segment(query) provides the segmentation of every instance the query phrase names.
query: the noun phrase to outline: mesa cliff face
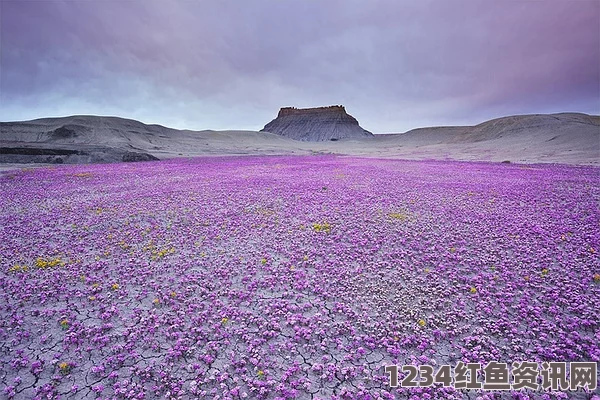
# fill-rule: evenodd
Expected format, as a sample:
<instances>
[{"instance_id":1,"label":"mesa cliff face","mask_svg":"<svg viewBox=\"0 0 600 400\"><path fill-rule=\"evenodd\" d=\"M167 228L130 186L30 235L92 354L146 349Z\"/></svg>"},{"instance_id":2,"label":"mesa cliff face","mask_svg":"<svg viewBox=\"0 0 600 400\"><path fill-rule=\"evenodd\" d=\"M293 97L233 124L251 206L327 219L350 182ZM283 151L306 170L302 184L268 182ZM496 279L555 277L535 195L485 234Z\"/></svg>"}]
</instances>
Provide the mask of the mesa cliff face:
<instances>
[{"instance_id":1,"label":"mesa cliff face","mask_svg":"<svg viewBox=\"0 0 600 400\"><path fill-rule=\"evenodd\" d=\"M348 139L358 139L373 136L371 132L367 131L361 127L356 119L347 113L344 106L335 106L299 109L294 107L285 107L280 109L277 118L267 124L261 131L269 132L290 138L295 140L315 142Z\"/></svg>"}]
</instances>

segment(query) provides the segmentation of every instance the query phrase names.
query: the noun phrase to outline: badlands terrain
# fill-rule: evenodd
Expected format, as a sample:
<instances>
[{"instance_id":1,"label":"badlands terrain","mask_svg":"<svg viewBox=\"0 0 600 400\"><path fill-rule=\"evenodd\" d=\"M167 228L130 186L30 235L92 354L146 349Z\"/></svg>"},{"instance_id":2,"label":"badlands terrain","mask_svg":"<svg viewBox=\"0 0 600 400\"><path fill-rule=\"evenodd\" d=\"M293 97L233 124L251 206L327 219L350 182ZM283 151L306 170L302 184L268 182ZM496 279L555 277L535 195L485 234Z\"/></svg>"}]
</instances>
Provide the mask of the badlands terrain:
<instances>
[{"instance_id":1,"label":"badlands terrain","mask_svg":"<svg viewBox=\"0 0 600 400\"><path fill-rule=\"evenodd\" d=\"M474 126L421 128L398 134L382 134L372 135L356 125L355 129L366 132L358 137L325 141L301 141L265 131L195 131L170 129L159 125L147 125L137 121L113 117L75 116L60 118L47 118L23 122L0 122L0 163L74 163L111 162L221 155L295 155L332 154L382 158L421 160L425 159L533 163L554 163L596 165L600 162L600 117L575 113L545 115L528 115L505 117L485 122ZM273 130L283 125L278 122Z\"/></svg>"},{"instance_id":2,"label":"badlands terrain","mask_svg":"<svg viewBox=\"0 0 600 400\"><path fill-rule=\"evenodd\" d=\"M422 128L400 134L372 135L335 107L334 114L319 115L321 126L333 129L319 132L311 120L288 118L295 110L267 127L277 132L231 131L184 131L113 117L79 116L1 123L0 226L0 399L333 399L600 399L600 390L577 386L559 388L534 379L533 388L500 392L482 388L464 391L441 379L428 387L391 387L386 365L406 365L457 368L464 363L506 362L512 373L526 362L539 363L538 374L549 374L547 362L600 362L600 230L599 117L580 114L527 115L502 118L469 127ZM284 135L292 127L301 134L294 140Z\"/></svg>"}]
</instances>

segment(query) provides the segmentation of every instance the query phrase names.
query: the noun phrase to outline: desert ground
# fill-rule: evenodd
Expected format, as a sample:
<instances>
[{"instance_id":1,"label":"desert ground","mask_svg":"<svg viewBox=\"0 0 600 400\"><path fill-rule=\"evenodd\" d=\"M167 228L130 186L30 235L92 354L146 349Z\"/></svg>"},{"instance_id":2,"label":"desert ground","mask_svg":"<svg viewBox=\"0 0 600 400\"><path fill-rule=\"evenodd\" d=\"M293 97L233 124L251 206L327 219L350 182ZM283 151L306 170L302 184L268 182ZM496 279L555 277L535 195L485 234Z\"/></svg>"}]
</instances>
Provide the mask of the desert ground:
<instances>
[{"instance_id":1,"label":"desert ground","mask_svg":"<svg viewBox=\"0 0 600 400\"><path fill-rule=\"evenodd\" d=\"M597 311L600 294L600 212L600 118L579 113L507 117L468 127L438 127L354 140L300 142L266 132L244 131L181 131L119 118L81 116L1 124L0 189L0 391L2 398L127 399L391 399L600 398L600 391L586 388L547 388L539 378L531 388L501 392L482 388L465 391L437 380L429 387L391 387L386 365L407 365L456 368L463 363L503 362L518 370L523 362L539 363L541 375L548 372L543 362L600 362L600 318ZM124 159L156 158L160 161L120 162Z\"/></svg>"},{"instance_id":2,"label":"desert ground","mask_svg":"<svg viewBox=\"0 0 600 400\"><path fill-rule=\"evenodd\" d=\"M600 321L597 309L600 296L599 223L600 177L597 167L479 162L395 160L329 155L178 158L156 162L68 165L5 171L0 177L0 359L0 386L3 398L342 399L391 399L396 398L493 399L500 393L489 390L462 391L436 382L432 387L392 388L384 368L390 365L428 365L435 369L456 363L525 362L600 361ZM512 390L501 395L508 398L591 398L600 392L578 391Z\"/></svg>"}]
</instances>

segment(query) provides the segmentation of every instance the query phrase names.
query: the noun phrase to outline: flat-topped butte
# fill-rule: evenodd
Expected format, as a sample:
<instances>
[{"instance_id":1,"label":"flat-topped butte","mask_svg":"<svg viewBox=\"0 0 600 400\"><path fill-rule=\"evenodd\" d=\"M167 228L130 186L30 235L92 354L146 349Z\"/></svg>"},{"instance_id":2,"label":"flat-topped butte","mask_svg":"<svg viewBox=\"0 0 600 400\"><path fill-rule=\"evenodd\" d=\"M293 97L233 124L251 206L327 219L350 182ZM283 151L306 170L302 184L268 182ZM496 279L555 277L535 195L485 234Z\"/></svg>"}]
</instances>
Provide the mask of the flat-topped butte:
<instances>
[{"instance_id":1,"label":"flat-topped butte","mask_svg":"<svg viewBox=\"0 0 600 400\"><path fill-rule=\"evenodd\" d=\"M330 106L318 107L308 108L286 107L282 107L279 112L278 116L292 115L307 114L314 113L341 112L346 113L345 107L342 105L334 105Z\"/></svg>"},{"instance_id":2,"label":"flat-topped butte","mask_svg":"<svg viewBox=\"0 0 600 400\"><path fill-rule=\"evenodd\" d=\"M280 109L277 118L265 125L262 131L273 133L293 139L303 141L333 141L347 139L358 139L372 136L372 133L362 128L356 119L347 113L343 105L332 105L332 106L309 108L284 107Z\"/></svg>"}]
</instances>

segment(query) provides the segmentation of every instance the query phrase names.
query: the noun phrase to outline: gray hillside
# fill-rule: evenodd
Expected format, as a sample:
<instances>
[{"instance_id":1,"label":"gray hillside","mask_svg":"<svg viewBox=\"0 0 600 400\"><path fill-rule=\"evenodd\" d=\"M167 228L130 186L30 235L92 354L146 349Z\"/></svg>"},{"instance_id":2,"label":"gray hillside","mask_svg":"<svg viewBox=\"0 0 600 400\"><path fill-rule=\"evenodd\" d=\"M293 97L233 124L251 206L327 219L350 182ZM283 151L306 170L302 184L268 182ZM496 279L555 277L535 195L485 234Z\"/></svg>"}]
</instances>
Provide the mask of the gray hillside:
<instances>
[{"instance_id":1,"label":"gray hillside","mask_svg":"<svg viewBox=\"0 0 600 400\"><path fill-rule=\"evenodd\" d=\"M30 121L0 122L0 173L4 164L29 163L82 163L140 161L181 157L224 155L270 155L337 154L396 159L446 159L530 163L534 162L600 165L600 116L572 113L526 115L502 117L473 126L418 128L402 134L372 135L361 128L354 118L345 113L341 106L308 111L287 108L280 111L280 118L267 126L283 126L288 119L290 129L308 119L305 125L310 130L310 125L320 121L323 128L331 125L331 129L311 137L317 141L294 140L290 137L274 133L250 131L201 131L179 130L116 117L78 116L47 118ZM349 137L341 135L346 129L358 137Z\"/></svg>"}]
</instances>

